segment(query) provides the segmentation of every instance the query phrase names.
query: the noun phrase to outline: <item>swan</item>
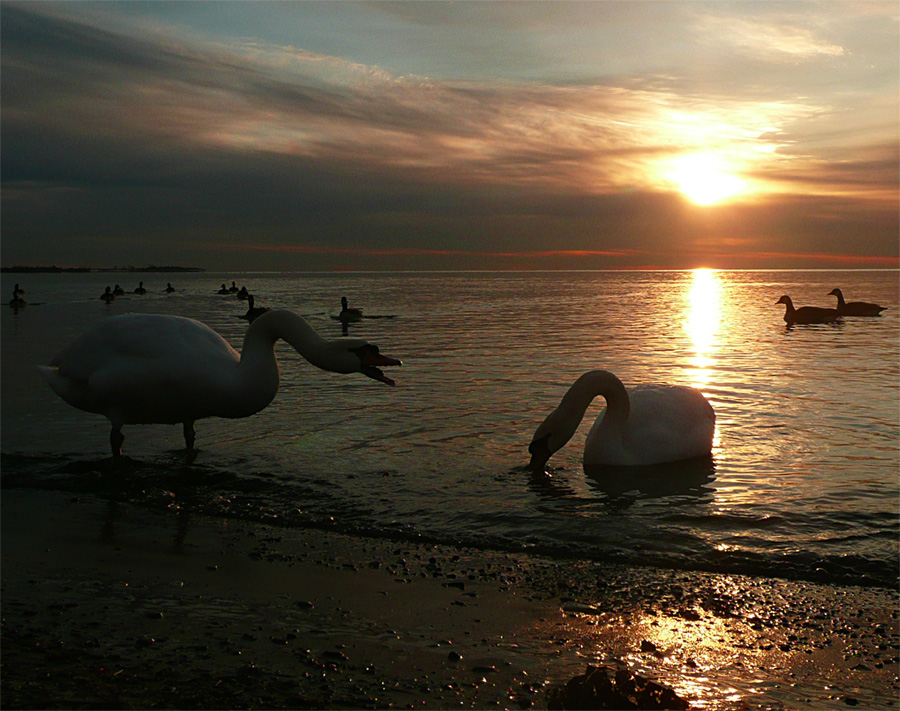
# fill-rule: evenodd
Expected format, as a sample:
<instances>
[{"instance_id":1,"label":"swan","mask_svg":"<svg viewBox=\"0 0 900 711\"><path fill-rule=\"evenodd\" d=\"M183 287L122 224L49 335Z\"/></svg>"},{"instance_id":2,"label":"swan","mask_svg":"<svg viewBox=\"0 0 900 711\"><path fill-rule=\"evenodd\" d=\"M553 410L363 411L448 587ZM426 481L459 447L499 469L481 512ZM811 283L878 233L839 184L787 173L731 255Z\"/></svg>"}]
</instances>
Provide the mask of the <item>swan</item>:
<instances>
[{"instance_id":1,"label":"swan","mask_svg":"<svg viewBox=\"0 0 900 711\"><path fill-rule=\"evenodd\" d=\"M216 292L219 294L225 295L230 293L229 289L227 288L226 287L224 283L222 283L221 288Z\"/></svg>"},{"instance_id":2,"label":"swan","mask_svg":"<svg viewBox=\"0 0 900 711\"><path fill-rule=\"evenodd\" d=\"M568 390L557 407L539 426L529 446L531 470L542 471L552 454L563 447L573 436L592 401L599 395L606 399L606 407L590 430L584 449L583 462L585 466L640 466L685 460L710 455L715 429L715 414L712 407L700 391L687 386L649 385L627 389L613 373L603 370L592 370L580 376Z\"/></svg>"},{"instance_id":3,"label":"swan","mask_svg":"<svg viewBox=\"0 0 900 711\"><path fill-rule=\"evenodd\" d=\"M378 367L401 365L400 361L380 354L378 347L360 339L343 338L329 341L321 338L303 318L285 310L273 310L257 318L247 330L241 355L211 328L196 320L176 316L132 313L103 319L75 340L46 366L38 366L43 377L60 398L77 408L106 416L112 424L110 439L113 457L120 457L123 438L121 430L125 424L182 423L187 450L193 450L195 435L193 424L198 419L214 416L229 418L246 417L264 409L275 397L279 384L279 370L274 351L275 342L282 337L308 361L323 370L341 373L359 372L384 384L395 385Z\"/></svg>"},{"instance_id":4,"label":"swan","mask_svg":"<svg viewBox=\"0 0 900 711\"><path fill-rule=\"evenodd\" d=\"M145 294L146 290L143 285L143 281L139 281L139 286L135 289L133 293L138 294Z\"/></svg>"},{"instance_id":5,"label":"swan","mask_svg":"<svg viewBox=\"0 0 900 711\"><path fill-rule=\"evenodd\" d=\"M16 308L20 308L26 306L27 304L26 300L21 296L26 292L20 288L17 282L14 287L12 298L9 302L9 306Z\"/></svg>"},{"instance_id":6,"label":"swan","mask_svg":"<svg viewBox=\"0 0 900 711\"><path fill-rule=\"evenodd\" d=\"M873 303L861 302L845 302L842 292L839 288L834 288L829 294L837 297L837 310L841 315L854 316L879 316L881 312L888 308Z\"/></svg>"},{"instance_id":7,"label":"swan","mask_svg":"<svg viewBox=\"0 0 900 711\"><path fill-rule=\"evenodd\" d=\"M239 290L237 286L236 285L235 281L232 281L231 287L227 290L231 293L237 293Z\"/></svg>"},{"instance_id":8,"label":"swan","mask_svg":"<svg viewBox=\"0 0 900 711\"><path fill-rule=\"evenodd\" d=\"M798 324L811 324L832 323L840 317L839 312L835 309L806 306L796 309L793 305L791 298L784 294L775 304L786 304L786 311L784 317L785 322L789 325Z\"/></svg>"},{"instance_id":9,"label":"swan","mask_svg":"<svg viewBox=\"0 0 900 711\"><path fill-rule=\"evenodd\" d=\"M346 322L353 321L357 321L363 318L363 313L361 309L348 307L348 301L346 297L342 295L341 300L342 309L337 319Z\"/></svg>"},{"instance_id":10,"label":"swan","mask_svg":"<svg viewBox=\"0 0 900 711\"><path fill-rule=\"evenodd\" d=\"M167 286L165 290L164 289L165 293L172 293L176 291L174 287L172 287L171 283L167 283Z\"/></svg>"},{"instance_id":11,"label":"swan","mask_svg":"<svg viewBox=\"0 0 900 711\"><path fill-rule=\"evenodd\" d=\"M99 298L107 303L112 302L116 297L114 293L112 293L111 288L107 286L104 293Z\"/></svg>"},{"instance_id":12,"label":"swan","mask_svg":"<svg viewBox=\"0 0 900 711\"><path fill-rule=\"evenodd\" d=\"M250 294L244 285L243 285L237 294L237 298L241 300L246 300Z\"/></svg>"},{"instance_id":13,"label":"swan","mask_svg":"<svg viewBox=\"0 0 900 711\"><path fill-rule=\"evenodd\" d=\"M113 290L113 294L117 296L122 295L126 294L125 293L124 289L118 284L116 284Z\"/></svg>"},{"instance_id":14,"label":"swan","mask_svg":"<svg viewBox=\"0 0 900 711\"><path fill-rule=\"evenodd\" d=\"M256 318L269 311L269 307L254 307L255 297L251 294L247 296L248 304L248 311L240 317L251 322L255 320Z\"/></svg>"}]
</instances>

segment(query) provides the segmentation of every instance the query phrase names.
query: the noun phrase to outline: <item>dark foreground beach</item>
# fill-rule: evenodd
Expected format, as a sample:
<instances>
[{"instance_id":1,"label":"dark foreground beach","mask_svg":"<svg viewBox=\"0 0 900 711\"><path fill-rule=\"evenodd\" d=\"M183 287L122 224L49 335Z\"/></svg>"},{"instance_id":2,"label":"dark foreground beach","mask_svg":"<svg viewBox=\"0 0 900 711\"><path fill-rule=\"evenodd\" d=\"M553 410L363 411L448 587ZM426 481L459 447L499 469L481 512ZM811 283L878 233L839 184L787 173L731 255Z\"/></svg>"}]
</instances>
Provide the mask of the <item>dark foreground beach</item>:
<instances>
[{"instance_id":1,"label":"dark foreground beach","mask_svg":"<svg viewBox=\"0 0 900 711\"><path fill-rule=\"evenodd\" d=\"M695 709L896 707L898 687L898 595L892 590L840 587L722 575L621 567L345 536L327 531L284 528L147 509L67 494L16 489L2 492L2 704L4 708L547 708L565 682L591 665L634 672L669 687Z\"/></svg>"}]
</instances>

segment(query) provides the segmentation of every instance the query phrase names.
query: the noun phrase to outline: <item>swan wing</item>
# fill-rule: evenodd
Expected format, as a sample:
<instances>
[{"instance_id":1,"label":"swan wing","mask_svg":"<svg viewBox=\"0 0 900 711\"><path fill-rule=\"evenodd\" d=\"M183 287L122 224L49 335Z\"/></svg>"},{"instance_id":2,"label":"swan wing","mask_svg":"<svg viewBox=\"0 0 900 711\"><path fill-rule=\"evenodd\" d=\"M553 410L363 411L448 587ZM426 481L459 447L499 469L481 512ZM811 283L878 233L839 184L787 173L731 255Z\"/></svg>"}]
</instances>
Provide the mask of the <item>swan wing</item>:
<instances>
[{"instance_id":1,"label":"swan wing","mask_svg":"<svg viewBox=\"0 0 900 711\"><path fill-rule=\"evenodd\" d=\"M239 359L237 352L213 330L198 322L180 317L129 314L104 320L83 334L53 360L51 369L43 371L44 377L62 398L80 409L103 414L120 423L182 422L214 414L221 405L219 400L234 385Z\"/></svg>"},{"instance_id":2,"label":"swan wing","mask_svg":"<svg viewBox=\"0 0 900 711\"><path fill-rule=\"evenodd\" d=\"M715 415L712 407L700 391L685 386L653 385L629 388L630 411L624 430L619 434L603 425L604 409L589 433L584 456L585 465L646 465L677 461L710 455L715 428Z\"/></svg>"}]
</instances>

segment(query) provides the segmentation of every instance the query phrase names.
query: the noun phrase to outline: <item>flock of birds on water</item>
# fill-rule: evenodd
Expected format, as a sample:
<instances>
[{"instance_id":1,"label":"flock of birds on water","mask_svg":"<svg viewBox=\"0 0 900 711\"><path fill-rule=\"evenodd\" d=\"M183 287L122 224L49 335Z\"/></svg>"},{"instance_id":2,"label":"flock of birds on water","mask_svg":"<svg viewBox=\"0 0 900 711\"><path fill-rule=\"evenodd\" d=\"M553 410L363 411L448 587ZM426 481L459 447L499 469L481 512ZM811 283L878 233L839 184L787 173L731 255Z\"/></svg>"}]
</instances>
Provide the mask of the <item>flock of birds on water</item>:
<instances>
[{"instance_id":1,"label":"flock of birds on water","mask_svg":"<svg viewBox=\"0 0 900 711\"><path fill-rule=\"evenodd\" d=\"M196 420L208 417L241 418L260 412L275 398L279 385L279 370L275 355L275 341L284 339L306 360L321 370L343 374L358 373L391 386L395 384L380 368L402 365L400 360L381 354L379 347L359 338L343 337L331 340L321 337L303 318L287 310L254 306L254 297L233 282L230 289L223 284L218 294L234 294L248 301L248 327L240 353L208 325L185 317L155 314L125 314L103 319L76 339L39 372L61 399L81 410L105 416L111 422L110 445L114 459L122 457L123 426L134 424L182 424L187 453L194 454ZM711 457L716 415L703 393L692 387L676 385L640 385L628 388L610 371L592 370L579 377L534 433L529 449L531 471L543 474L549 458L573 437L592 401L601 396L607 403L588 433L583 455L584 466L644 466ZM846 302L840 289L829 292L838 299L836 309L808 306L795 308L789 295L775 303L786 305L784 320L791 325L832 323L845 316L877 317L887 308L867 302ZM361 319L363 314L342 296L338 319L344 324ZM10 307L24 306L23 290L16 283ZM134 293L146 293L142 281ZM165 292L175 291L169 283Z\"/></svg>"}]
</instances>

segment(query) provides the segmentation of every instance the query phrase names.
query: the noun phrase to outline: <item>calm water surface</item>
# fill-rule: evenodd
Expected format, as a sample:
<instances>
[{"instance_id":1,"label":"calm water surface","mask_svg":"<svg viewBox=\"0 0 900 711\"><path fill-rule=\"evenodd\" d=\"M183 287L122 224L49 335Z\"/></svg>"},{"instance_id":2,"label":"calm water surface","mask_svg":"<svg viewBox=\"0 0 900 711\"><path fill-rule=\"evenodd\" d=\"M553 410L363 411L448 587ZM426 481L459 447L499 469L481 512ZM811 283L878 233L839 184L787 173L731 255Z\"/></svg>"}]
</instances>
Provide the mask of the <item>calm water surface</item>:
<instances>
[{"instance_id":1,"label":"calm water surface","mask_svg":"<svg viewBox=\"0 0 900 711\"><path fill-rule=\"evenodd\" d=\"M2 311L2 485L88 492L211 515L249 517L290 526L328 526L367 534L621 562L896 587L898 574L898 476L900 470L899 275L895 271L622 272L319 274L139 274L3 275L2 290L9 297L14 281L25 286L29 307ZM189 316L210 324L240 350L246 303L214 292L232 278L255 294L260 305L294 309L326 337L340 337L340 296L363 308L367 318L348 329L404 361L394 389L363 377L321 373L280 342L282 386L274 402L261 413L238 421L210 419L197 422L199 457L186 464L180 426L127 426L128 465L117 473L110 464L107 420L67 406L44 384L35 370L92 323L115 313L156 312ZM658 382L693 385L704 391L718 414L713 462L628 472L585 471L580 464L584 437L603 404L599 399L573 440L550 460L551 477L537 478L521 471L533 431L579 374L594 368L609 369L627 384ZM875 301L890 308L879 318L847 318L837 325L785 327L777 298L788 293L797 305L834 305L833 287L841 287L848 300ZM97 297L116 280L130 292L141 278L149 289L145 296L128 295L107 306ZM161 293L168 280L179 290L174 295Z\"/></svg>"}]
</instances>

